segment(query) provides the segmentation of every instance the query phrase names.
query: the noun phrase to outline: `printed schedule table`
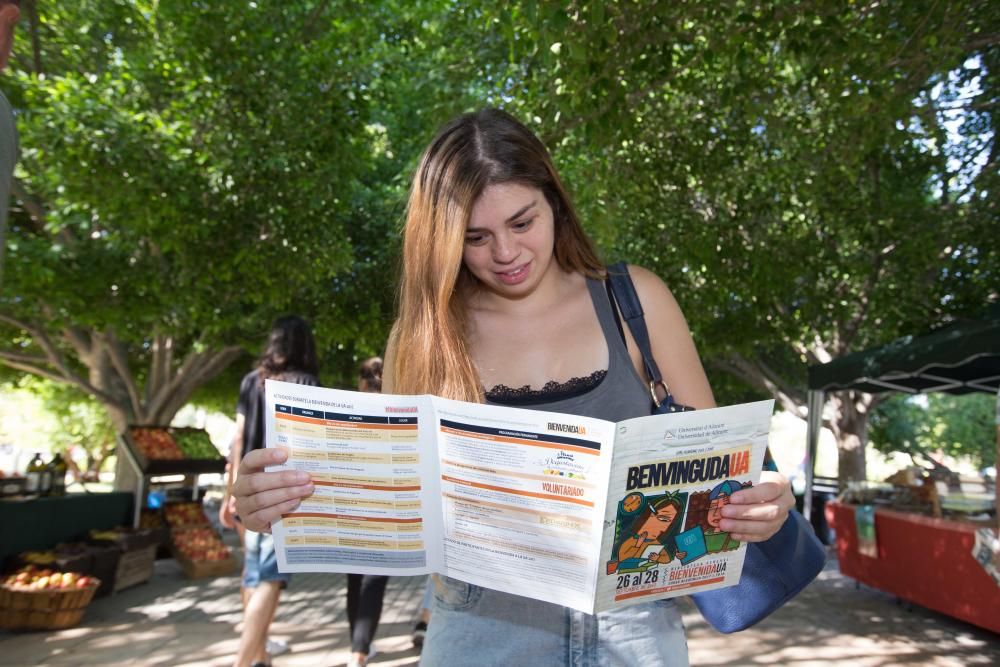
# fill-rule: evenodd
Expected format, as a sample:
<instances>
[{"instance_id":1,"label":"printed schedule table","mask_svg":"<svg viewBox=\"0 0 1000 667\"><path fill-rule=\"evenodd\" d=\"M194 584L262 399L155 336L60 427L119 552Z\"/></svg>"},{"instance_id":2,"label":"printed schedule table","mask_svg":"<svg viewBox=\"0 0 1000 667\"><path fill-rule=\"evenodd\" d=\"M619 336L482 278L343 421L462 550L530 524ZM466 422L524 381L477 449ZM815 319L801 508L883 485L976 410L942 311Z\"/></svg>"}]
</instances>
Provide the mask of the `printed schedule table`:
<instances>
[{"instance_id":1,"label":"printed schedule table","mask_svg":"<svg viewBox=\"0 0 1000 667\"><path fill-rule=\"evenodd\" d=\"M281 525L285 535L288 565L363 563L391 567L422 567L426 565L424 529L421 513L421 483L417 417L329 412L277 402L274 406L275 445L288 451L288 466L308 472L312 477L316 491L293 512L284 515Z\"/></svg>"}]
</instances>

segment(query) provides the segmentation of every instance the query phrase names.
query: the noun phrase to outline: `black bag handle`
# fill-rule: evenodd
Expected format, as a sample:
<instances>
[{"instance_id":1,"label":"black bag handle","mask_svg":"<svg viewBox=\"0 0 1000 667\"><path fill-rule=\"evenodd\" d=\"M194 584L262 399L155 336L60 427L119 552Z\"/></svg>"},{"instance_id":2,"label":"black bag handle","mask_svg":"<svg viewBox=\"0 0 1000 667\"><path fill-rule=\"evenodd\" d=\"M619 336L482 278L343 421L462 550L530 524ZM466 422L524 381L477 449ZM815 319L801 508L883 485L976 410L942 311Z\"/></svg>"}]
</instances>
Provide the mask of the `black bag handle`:
<instances>
[{"instance_id":1,"label":"black bag handle","mask_svg":"<svg viewBox=\"0 0 1000 667\"><path fill-rule=\"evenodd\" d=\"M693 410L694 408L676 403L652 355L650 338L644 317L644 312L625 262L619 262L608 266L607 271L608 279L612 293L620 311L627 324L640 352L648 380L651 398L657 412L675 412ZM661 400L657 394L657 387L662 388L665 398Z\"/></svg>"},{"instance_id":2,"label":"black bag handle","mask_svg":"<svg viewBox=\"0 0 1000 667\"><path fill-rule=\"evenodd\" d=\"M625 262L619 262L608 266L607 271L611 291L640 351L649 382L649 389L654 407L654 412L659 414L694 410L695 408L678 403L674 399L658 368L651 351L651 345L642 307ZM778 471L769 447L766 447L764 459L764 470ZM666 396L662 401L657 397L656 386L661 386Z\"/></svg>"}]
</instances>

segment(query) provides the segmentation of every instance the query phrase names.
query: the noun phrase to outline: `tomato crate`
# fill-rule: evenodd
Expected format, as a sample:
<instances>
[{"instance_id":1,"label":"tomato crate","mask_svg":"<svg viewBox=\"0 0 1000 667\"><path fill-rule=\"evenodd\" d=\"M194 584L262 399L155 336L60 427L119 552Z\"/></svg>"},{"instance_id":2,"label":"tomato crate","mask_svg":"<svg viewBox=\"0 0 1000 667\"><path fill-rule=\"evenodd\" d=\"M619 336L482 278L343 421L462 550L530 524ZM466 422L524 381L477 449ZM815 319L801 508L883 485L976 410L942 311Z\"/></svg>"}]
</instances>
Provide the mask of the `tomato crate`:
<instances>
[{"instance_id":1,"label":"tomato crate","mask_svg":"<svg viewBox=\"0 0 1000 667\"><path fill-rule=\"evenodd\" d=\"M235 573L239 564L236 559L231 553L226 559L210 561L193 561L187 558L174 547L172 551L178 563L188 578L193 579L212 577L226 576Z\"/></svg>"}]
</instances>

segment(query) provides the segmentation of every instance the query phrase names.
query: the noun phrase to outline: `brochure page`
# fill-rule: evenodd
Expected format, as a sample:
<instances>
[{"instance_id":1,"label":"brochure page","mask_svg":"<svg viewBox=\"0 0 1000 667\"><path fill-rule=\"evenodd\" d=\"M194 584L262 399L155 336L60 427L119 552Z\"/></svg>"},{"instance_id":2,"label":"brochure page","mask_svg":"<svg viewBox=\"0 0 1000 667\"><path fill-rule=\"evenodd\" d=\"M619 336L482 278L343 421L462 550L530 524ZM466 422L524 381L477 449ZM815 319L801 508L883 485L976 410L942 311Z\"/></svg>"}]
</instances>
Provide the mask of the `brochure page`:
<instances>
[{"instance_id":1,"label":"brochure page","mask_svg":"<svg viewBox=\"0 0 1000 667\"><path fill-rule=\"evenodd\" d=\"M445 565L443 574L476 585L591 612L598 562L615 425L611 422L562 414L434 399L438 422Z\"/></svg>"},{"instance_id":2,"label":"brochure page","mask_svg":"<svg viewBox=\"0 0 1000 667\"><path fill-rule=\"evenodd\" d=\"M284 448L290 453L286 464L268 470L287 468L307 471L312 477L316 491L297 508L272 525L279 568L282 572L360 572L374 574L416 575L441 570L442 560L437 460L433 429L420 427L435 422L429 396L394 396L321 388L268 380L266 384L266 446Z\"/></svg>"},{"instance_id":3,"label":"brochure page","mask_svg":"<svg viewBox=\"0 0 1000 667\"><path fill-rule=\"evenodd\" d=\"M734 585L739 581L746 547L719 529L720 512L732 493L758 482L768 438L773 400L734 406L637 418L619 423L609 484L609 497L606 507L602 548L603 563L597 585L595 611Z\"/></svg>"}]
</instances>

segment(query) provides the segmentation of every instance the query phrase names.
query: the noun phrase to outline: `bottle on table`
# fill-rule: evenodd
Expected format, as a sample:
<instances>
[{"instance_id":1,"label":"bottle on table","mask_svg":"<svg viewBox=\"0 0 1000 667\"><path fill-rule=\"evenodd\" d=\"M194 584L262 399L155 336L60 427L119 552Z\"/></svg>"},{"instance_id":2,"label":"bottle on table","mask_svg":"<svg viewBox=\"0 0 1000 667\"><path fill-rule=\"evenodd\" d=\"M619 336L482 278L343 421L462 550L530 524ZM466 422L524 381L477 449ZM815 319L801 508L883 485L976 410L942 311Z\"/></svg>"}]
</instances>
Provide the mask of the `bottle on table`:
<instances>
[{"instance_id":1,"label":"bottle on table","mask_svg":"<svg viewBox=\"0 0 1000 667\"><path fill-rule=\"evenodd\" d=\"M46 476L46 466L42 458L41 454L36 452L34 456L29 462L26 471L26 483L25 490L27 494L35 494L44 495L42 488L43 480Z\"/></svg>"},{"instance_id":2,"label":"bottle on table","mask_svg":"<svg viewBox=\"0 0 1000 667\"><path fill-rule=\"evenodd\" d=\"M66 491L66 481L67 465L65 459L61 453L57 452L47 466L51 478L50 487L50 495L57 496L65 495Z\"/></svg>"}]
</instances>

